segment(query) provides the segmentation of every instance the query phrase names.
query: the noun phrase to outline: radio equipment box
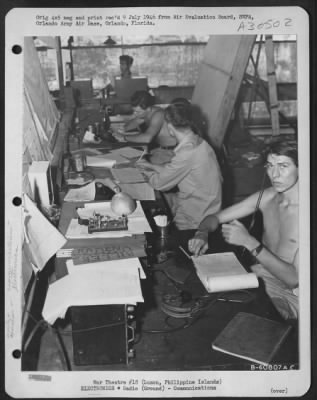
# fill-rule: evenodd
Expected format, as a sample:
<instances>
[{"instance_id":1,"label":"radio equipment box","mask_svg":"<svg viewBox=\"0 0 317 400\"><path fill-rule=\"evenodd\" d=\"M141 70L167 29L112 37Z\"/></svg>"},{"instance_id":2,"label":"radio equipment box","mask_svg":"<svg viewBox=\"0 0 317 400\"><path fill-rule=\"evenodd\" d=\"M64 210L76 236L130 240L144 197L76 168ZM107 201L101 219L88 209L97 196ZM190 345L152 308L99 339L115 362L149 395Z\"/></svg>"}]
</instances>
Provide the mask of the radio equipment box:
<instances>
[{"instance_id":1,"label":"radio equipment box","mask_svg":"<svg viewBox=\"0 0 317 400\"><path fill-rule=\"evenodd\" d=\"M72 324L72 331L74 362L75 365L90 365L113 364L128 364L130 358L134 356L133 344L134 340L134 330L133 323L135 306L122 304L117 305L74 306L70 308L70 313Z\"/></svg>"}]
</instances>

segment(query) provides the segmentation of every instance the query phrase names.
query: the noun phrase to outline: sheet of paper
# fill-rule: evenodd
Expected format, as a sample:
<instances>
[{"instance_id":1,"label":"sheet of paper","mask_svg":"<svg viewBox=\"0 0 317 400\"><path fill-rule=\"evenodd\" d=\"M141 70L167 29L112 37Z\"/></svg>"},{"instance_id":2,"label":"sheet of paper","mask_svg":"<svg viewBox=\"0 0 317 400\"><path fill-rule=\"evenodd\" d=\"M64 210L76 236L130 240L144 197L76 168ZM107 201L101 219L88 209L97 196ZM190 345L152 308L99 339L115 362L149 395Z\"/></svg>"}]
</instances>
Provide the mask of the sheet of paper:
<instances>
[{"instance_id":1,"label":"sheet of paper","mask_svg":"<svg viewBox=\"0 0 317 400\"><path fill-rule=\"evenodd\" d=\"M71 273L53 283L49 286L42 314L44 319L52 325L57 318L63 318L67 310L70 306L76 306L110 304L135 304L138 302L144 302L140 286L139 271L135 269L114 268L87 270L83 269L75 273Z\"/></svg>"},{"instance_id":2,"label":"sheet of paper","mask_svg":"<svg viewBox=\"0 0 317 400\"><path fill-rule=\"evenodd\" d=\"M135 168L130 167L132 168L115 168L111 169L111 172L115 180L119 182L120 183L138 183L145 182L146 178Z\"/></svg>"},{"instance_id":3,"label":"sheet of paper","mask_svg":"<svg viewBox=\"0 0 317 400\"><path fill-rule=\"evenodd\" d=\"M109 154L111 154L111 156L115 155L119 155L130 159L137 157L139 157L143 154L143 150L142 150L127 146L119 149L112 150Z\"/></svg>"},{"instance_id":4,"label":"sheet of paper","mask_svg":"<svg viewBox=\"0 0 317 400\"><path fill-rule=\"evenodd\" d=\"M91 156L98 155L102 155L103 153L99 150L95 148L91 148L87 147L88 148L81 148L77 150L73 150L71 151L72 155L78 154L93 155Z\"/></svg>"},{"instance_id":5,"label":"sheet of paper","mask_svg":"<svg viewBox=\"0 0 317 400\"><path fill-rule=\"evenodd\" d=\"M121 123L126 121L132 118L131 117L130 115L119 115L121 114L112 116L109 117L111 122L114 123Z\"/></svg>"},{"instance_id":6,"label":"sheet of paper","mask_svg":"<svg viewBox=\"0 0 317 400\"><path fill-rule=\"evenodd\" d=\"M91 183L83 187L78 188L74 189L70 189L67 193L64 199L64 201L72 202L81 201L91 201L95 199L96 190L95 186L95 182L91 182Z\"/></svg>"},{"instance_id":7,"label":"sheet of paper","mask_svg":"<svg viewBox=\"0 0 317 400\"><path fill-rule=\"evenodd\" d=\"M87 155L86 160L86 165L92 167L98 167L111 168L116 164L116 160L105 157L104 155L100 156L91 156Z\"/></svg>"},{"instance_id":8,"label":"sheet of paper","mask_svg":"<svg viewBox=\"0 0 317 400\"><path fill-rule=\"evenodd\" d=\"M47 219L41 212L33 201L25 193L24 196L25 218L24 222L25 226L25 234L26 246L32 259L33 264L40 270L44 267L49 259L66 243L66 239Z\"/></svg>"},{"instance_id":9,"label":"sheet of paper","mask_svg":"<svg viewBox=\"0 0 317 400\"><path fill-rule=\"evenodd\" d=\"M147 183L146 182L144 183L129 184L121 183L119 185L120 187L122 192L128 193L131 197L137 200L155 200L155 192L153 188Z\"/></svg>"},{"instance_id":10,"label":"sheet of paper","mask_svg":"<svg viewBox=\"0 0 317 400\"><path fill-rule=\"evenodd\" d=\"M255 274L247 272L233 253L228 252L226 253L222 253L210 254L197 257L192 257L198 276L209 293L222 291L235 290L258 287L259 283Z\"/></svg>"},{"instance_id":11,"label":"sheet of paper","mask_svg":"<svg viewBox=\"0 0 317 400\"><path fill-rule=\"evenodd\" d=\"M146 277L145 273L140 262L138 258L130 258L126 259L123 259L104 261L92 263L78 264L74 265L74 263L72 259L67 260L66 264L67 266L68 273L76 273L83 270L91 271L100 270L107 270L111 271L112 268L120 269L124 272L129 272L133 270L137 270L141 279L145 279Z\"/></svg>"}]
</instances>

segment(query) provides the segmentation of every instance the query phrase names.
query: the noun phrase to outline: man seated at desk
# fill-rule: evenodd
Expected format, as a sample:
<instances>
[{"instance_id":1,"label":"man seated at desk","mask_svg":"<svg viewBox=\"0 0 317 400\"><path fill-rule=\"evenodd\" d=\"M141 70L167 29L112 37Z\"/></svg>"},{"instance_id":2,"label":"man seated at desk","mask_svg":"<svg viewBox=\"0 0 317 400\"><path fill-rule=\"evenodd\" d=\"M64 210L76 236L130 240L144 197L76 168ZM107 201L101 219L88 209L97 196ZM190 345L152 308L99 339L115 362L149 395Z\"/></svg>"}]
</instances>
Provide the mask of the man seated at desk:
<instances>
[{"instance_id":1,"label":"man seated at desk","mask_svg":"<svg viewBox=\"0 0 317 400\"><path fill-rule=\"evenodd\" d=\"M176 139L170 135L164 115L164 109L154 105L155 97L146 91L138 91L131 97L131 103L134 113L134 117L125 124L124 132L115 133L116 135L127 141L134 143L147 143L152 147L150 159L153 164L163 164L170 161L170 160L174 155L174 149L177 143ZM188 100L184 99L176 99L171 103L185 103L189 104ZM136 129L139 133L135 133Z\"/></svg>"},{"instance_id":2,"label":"man seated at desk","mask_svg":"<svg viewBox=\"0 0 317 400\"><path fill-rule=\"evenodd\" d=\"M283 142L279 141L270 145L267 156L266 170L272 185L268 188L252 195L241 202L207 217L201 222L195 236L189 242L188 248L196 256L205 253L208 247L208 232L214 232L222 223L222 234L227 242L234 245L243 246L250 251L258 262L250 268L264 281L266 291L277 309L284 318L296 319L298 315L298 252L299 248L298 227L298 201L299 197L298 188L298 161L297 144L293 142ZM261 243L251 235L245 227L237 220L253 213L258 206L263 216L264 231Z\"/></svg>"},{"instance_id":3,"label":"man seated at desk","mask_svg":"<svg viewBox=\"0 0 317 400\"><path fill-rule=\"evenodd\" d=\"M177 228L182 230L197 228L202 218L211 213L219 211L221 206L222 192L222 179L220 170L215 153L211 146L195 131L195 124L192 116L193 106L189 104L183 104L177 103L169 106L164 112L164 116L170 136L176 141L177 145L174 150L174 154L169 163L162 165L155 165L145 161L141 161L136 164L148 178L150 184L153 188L164 192L169 190L177 185L179 190L177 193L170 193L167 199L174 217L174 221Z\"/></svg>"},{"instance_id":4,"label":"man seated at desk","mask_svg":"<svg viewBox=\"0 0 317 400\"><path fill-rule=\"evenodd\" d=\"M133 57L132 57L128 55L121 55L119 58L121 75L121 79L131 78L132 77L131 68L132 65L134 60Z\"/></svg>"},{"instance_id":5,"label":"man seated at desk","mask_svg":"<svg viewBox=\"0 0 317 400\"><path fill-rule=\"evenodd\" d=\"M133 63L134 60L132 56L126 55L122 55L119 57L120 69L120 78L123 79L131 79L132 77L131 67ZM103 92L106 88L107 96L109 96L110 92L114 91L115 84L115 80L114 76L110 77L109 78L110 81L103 90Z\"/></svg>"}]
</instances>

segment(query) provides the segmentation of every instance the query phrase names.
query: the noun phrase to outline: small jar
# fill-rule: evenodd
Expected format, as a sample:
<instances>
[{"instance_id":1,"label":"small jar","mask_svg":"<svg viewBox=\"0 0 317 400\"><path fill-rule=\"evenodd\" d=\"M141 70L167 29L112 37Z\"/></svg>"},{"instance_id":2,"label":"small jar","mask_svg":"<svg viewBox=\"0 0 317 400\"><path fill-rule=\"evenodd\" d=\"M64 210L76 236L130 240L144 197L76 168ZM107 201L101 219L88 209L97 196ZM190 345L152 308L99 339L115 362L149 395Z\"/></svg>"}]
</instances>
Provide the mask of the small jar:
<instances>
[{"instance_id":1,"label":"small jar","mask_svg":"<svg viewBox=\"0 0 317 400\"><path fill-rule=\"evenodd\" d=\"M76 172L83 172L85 168L85 159L84 155L80 154L77 154L73 156L73 158L74 168Z\"/></svg>"}]
</instances>

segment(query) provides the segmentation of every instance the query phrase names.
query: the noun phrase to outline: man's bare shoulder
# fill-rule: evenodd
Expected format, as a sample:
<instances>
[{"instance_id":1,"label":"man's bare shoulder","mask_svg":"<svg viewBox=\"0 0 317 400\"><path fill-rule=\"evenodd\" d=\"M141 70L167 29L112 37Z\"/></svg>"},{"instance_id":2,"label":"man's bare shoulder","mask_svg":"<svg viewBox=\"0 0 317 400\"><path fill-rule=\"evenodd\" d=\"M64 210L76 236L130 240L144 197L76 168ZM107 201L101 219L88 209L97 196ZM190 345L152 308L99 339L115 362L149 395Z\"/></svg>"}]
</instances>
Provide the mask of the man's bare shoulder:
<instances>
[{"instance_id":1,"label":"man's bare shoulder","mask_svg":"<svg viewBox=\"0 0 317 400\"><path fill-rule=\"evenodd\" d=\"M152 115L152 119L153 117L160 118L164 119L164 110L162 108L158 107L154 107L153 110Z\"/></svg>"},{"instance_id":2,"label":"man's bare shoulder","mask_svg":"<svg viewBox=\"0 0 317 400\"><path fill-rule=\"evenodd\" d=\"M274 201L278 195L278 194L274 188L272 187L268 187L270 188L265 189L262 196L261 205L264 206Z\"/></svg>"},{"instance_id":3,"label":"man's bare shoulder","mask_svg":"<svg viewBox=\"0 0 317 400\"><path fill-rule=\"evenodd\" d=\"M150 118L150 124L153 125L162 125L164 121L164 111L162 109L158 109L154 111L153 112Z\"/></svg>"}]
</instances>

